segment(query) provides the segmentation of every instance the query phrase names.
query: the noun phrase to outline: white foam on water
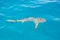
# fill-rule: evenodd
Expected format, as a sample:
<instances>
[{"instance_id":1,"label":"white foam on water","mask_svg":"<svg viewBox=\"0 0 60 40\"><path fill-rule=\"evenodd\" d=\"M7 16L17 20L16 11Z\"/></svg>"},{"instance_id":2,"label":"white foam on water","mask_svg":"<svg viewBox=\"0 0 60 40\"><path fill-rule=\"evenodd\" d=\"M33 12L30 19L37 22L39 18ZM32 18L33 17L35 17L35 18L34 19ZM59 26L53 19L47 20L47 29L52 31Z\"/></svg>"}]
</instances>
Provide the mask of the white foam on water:
<instances>
[{"instance_id":1,"label":"white foam on water","mask_svg":"<svg viewBox=\"0 0 60 40\"><path fill-rule=\"evenodd\" d=\"M33 1L28 1L31 2L32 5L28 4L29 5L23 4L15 4L8 7L0 7L3 9L10 9L15 7L16 6L24 7L29 8L34 8L41 7L43 3L44 4L55 2L60 3L60 1L58 0L37 0ZM8 6L10 4L7 3L3 3ZM39 5L38 6L38 4L39 4Z\"/></svg>"},{"instance_id":2,"label":"white foam on water","mask_svg":"<svg viewBox=\"0 0 60 40\"><path fill-rule=\"evenodd\" d=\"M32 3L39 4L45 4L55 2L59 3L59 0L39 0L35 1L31 1Z\"/></svg>"},{"instance_id":3,"label":"white foam on water","mask_svg":"<svg viewBox=\"0 0 60 40\"><path fill-rule=\"evenodd\" d=\"M41 6L39 5L33 5L35 6L31 5L22 4L19 6L31 8L36 8Z\"/></svg>"},{"instance_id":4,"label":"white foam on water","mask_svg":"<svg viewBox=\"0 0 60 40\"><path fill-rule=\"evenodd\" d=\"M53 18L54 21L60 21L60 18Z\"/></svg>"}]
</instances>

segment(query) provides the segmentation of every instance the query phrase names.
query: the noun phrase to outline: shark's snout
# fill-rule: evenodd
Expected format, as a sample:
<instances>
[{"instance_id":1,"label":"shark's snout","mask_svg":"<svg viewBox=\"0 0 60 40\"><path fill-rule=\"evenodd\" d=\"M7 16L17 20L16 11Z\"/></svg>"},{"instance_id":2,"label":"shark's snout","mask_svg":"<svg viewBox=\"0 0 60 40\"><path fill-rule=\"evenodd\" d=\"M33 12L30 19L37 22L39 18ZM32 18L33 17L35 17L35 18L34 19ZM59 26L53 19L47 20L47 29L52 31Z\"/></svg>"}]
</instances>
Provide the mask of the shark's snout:
<instances>
[{"instance_id":1,"label":"shark's snout","mask_svg":"<svg viewBox=\"0 0 60 40\"><path fill-rule=\"evenodd\" d=\"M41 22L46 22L46 19L42 18L37 19Z\"/></svg>"}]
</instances>

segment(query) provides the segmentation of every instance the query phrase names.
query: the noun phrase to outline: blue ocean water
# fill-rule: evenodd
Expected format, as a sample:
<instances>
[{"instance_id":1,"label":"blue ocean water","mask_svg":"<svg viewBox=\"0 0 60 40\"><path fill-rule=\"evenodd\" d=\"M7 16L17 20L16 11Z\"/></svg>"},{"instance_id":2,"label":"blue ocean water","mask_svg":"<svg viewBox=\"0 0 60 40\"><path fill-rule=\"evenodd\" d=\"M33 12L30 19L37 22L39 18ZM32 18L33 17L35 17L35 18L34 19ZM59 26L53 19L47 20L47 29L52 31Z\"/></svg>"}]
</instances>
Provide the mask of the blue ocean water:
<instances>
[{"instance_id":1,"label":"blue ocean water","mask_svg":"<svg viewBox=\"0 0 60 40\"><path fill-rule=\"evenodd\" d=\"M60 1L56 2L58 1L55 2L51 2L54 1L56 0L53 0L50 2L48 2L46 3L45 0L42 1L42 3L39 2L39 0L0 0L0 40L60 40ZM11 23L13 22L9 23L11 22L6 22L6 20L11 19L16 20L25 18L29 18L27 17L33 17L38 18L38 17L47 19L46 20L46 22L45 23L41 23L39 24L37 29L34 28L35 25L34 22L26 22L22 24L23 23L17 22ZM51 0L46 0L46 1L50 1Z\"/></svg>"}]
</instances>

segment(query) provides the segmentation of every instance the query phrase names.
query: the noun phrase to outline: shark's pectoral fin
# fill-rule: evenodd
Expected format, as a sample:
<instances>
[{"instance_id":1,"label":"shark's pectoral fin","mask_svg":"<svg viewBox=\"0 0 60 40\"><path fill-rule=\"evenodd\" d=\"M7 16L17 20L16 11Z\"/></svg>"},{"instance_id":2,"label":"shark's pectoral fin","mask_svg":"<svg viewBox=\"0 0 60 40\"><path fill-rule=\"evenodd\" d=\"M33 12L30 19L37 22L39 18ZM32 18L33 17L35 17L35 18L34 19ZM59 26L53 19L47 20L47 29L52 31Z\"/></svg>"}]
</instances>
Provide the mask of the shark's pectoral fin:
<instances>
[{"instance_id":1,"label":"shark's pectoral fin","mask_svg":"<svg viewBox=\"0 0 60 40\"><path fill-rule=\"evenodd\" d=\"M37 23L35 26L35 30L38 26L38 25Z\"/></svg>"},{"instance_id":2,"label":"shark's pectoral fin","mask_svg":"<svg viewBox=\"0 0 60 40\"><path fill-rule=\"evenodd\" d=\"M35 30L38 26L39 22L35 22Z\"/></svg>"}]
</instances>

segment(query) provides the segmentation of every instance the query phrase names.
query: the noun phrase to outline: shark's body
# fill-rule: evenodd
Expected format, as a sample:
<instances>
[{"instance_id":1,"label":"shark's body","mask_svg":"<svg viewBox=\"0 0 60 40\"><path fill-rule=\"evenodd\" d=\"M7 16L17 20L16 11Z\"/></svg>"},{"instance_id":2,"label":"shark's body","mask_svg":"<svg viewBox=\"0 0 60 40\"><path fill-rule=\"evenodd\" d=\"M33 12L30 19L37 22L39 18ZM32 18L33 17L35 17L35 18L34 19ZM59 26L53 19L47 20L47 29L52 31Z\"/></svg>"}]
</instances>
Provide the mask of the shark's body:
<instances>
[{"instance_id":1,"label":"shark's body","mask_svg":"<svg viewBox=\"0 0 60 40\"><path fill-rule=\"evenodd\" d=\"M7 20L5 21L12 22L22 22L23 23L29 21L33 21L35 24L35 28L37 28L39 23L42 23L47 21L43 18L39 18L29 17L30 18L26 18L19 20Z\"/></svg>"}]
</instances>

